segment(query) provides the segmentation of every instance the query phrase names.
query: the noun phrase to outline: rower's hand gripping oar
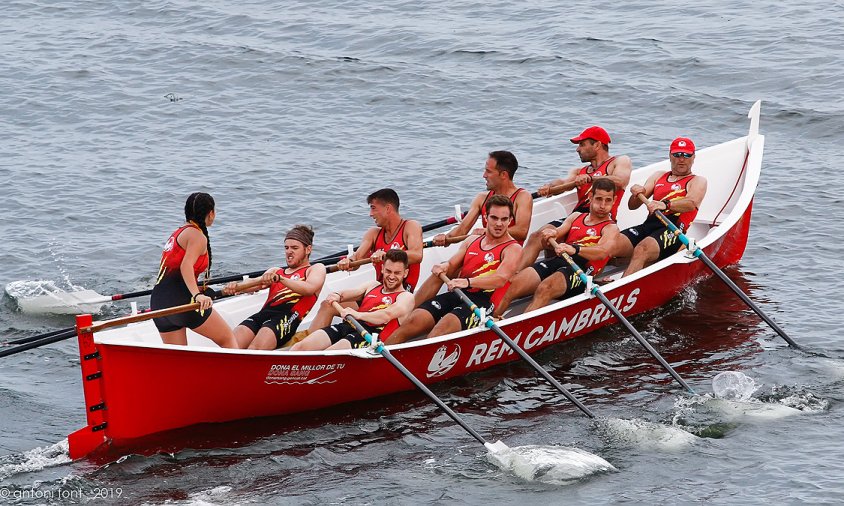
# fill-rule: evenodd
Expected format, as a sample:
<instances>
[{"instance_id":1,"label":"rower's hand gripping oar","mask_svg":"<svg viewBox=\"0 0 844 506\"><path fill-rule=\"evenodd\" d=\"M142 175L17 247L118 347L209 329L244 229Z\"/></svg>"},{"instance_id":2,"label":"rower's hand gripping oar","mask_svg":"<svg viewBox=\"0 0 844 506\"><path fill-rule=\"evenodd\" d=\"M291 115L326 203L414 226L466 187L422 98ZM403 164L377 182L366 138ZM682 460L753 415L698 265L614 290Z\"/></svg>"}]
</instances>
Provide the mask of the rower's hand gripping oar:
<instances>
[{"instance_id":1,"label":"rower's hand gripping oar","mask_svg":"<svg viewBox=\"0 0 844 506\"><path fill-rule=\"evenodd\" d=\"M532 198L536 199L544 196L548 198L570 190L575 188L578 186L573 182L569 182L549 187L547 191L547 195L542 195L539 190L531 194Z\"/></svg>"},{"instance_id":2,"label":"rower's hand gripping oar","mask_svg":"<svg viewBox=\"0 0 844 506\"><path fill-rule=\"evenodd\" d=\"M696 393L679 375L673 368L632 325L603 293L597 285L592 283L591 294L597 297L609 310L627 329L633 336L669 373L678 383L692 395L696 395ZM563 252L561 256L571 267L584 284L584 286L590 286L589 278L567 253ZM549 239L549 243L555 250L558 244L553 238Z\"/></svg>"},{"instance_id":3,"label":"rower's hand gripping oar","mask_svg":"<svg viewBox=\"0 0 844 506\"><path fill-rule=\"evenodd\" d=\"M491 452L497 452L508 448L505 444L499 441L495 444L487 442L482 436L463 421L461 417L457 414L440 399L417 378L385 348L384 344L380 340L376 341L374 337L351 315L347 315L344 319L355 328L358 333L370 344L376 352L380 354L426 395L451 418L479 442L485 446ZM338 312L343 313L344 308L334 301L333 305Z\"/></svg>"},{"instance_id":4,"label":"rower's hand gripping oar","mask_svg":"<svg viewBox=\"0 0 844 506\"><path fill-rule=\"evenodd\" d=\"M795 342L772 320L706 255L700 247L693 243L684 233L659 210L655 210L653 214L686 246L695 257L699 259L738 296L747 305L781 337L794 349L803 349ZM647 198L640 192L637 197L645 204L649 202Z\"/></svg>"},{"instance_id":5,"label":"rower's hand gripping oar","mask_svg":"<svg viewBox=\"0 0 844 506\"><path fill-rule=\"evenodd\" d=\"M532 358L490 318L483 315L481 311L460 288L454 288L453 290L460 298L482 322L486 327L492 330L514 351L523 359L527 362L571 402L590 418L595 418L595 415L538 363ZM446 284L450 281L446 274L442 273L438 276Z\"/></svg>"}]
</instances>

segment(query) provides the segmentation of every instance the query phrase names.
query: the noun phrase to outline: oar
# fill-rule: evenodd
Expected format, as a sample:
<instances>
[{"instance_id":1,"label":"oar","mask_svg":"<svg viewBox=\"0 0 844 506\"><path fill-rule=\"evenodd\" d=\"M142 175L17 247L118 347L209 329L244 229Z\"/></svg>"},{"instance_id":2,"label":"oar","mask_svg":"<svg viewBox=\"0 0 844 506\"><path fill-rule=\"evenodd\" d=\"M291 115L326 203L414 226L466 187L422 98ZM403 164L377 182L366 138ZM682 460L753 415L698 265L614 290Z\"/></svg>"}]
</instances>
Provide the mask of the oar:
<instances>
[{"instance_id":1,"label":"oar","mask_svg":"<svg viewBox=\"0 0 844 506\"><path fill-rule=\"evenodd\" d=\"M170 315L194 310L200 308L197 302L153 311L147 311L140 313L102 322L95 325L94 332L111 327ZM0 358L74 337L77 333L76 327L54 332L47 336L41 336L37 339L28 338L29 342L0 351ZM262 279L254 279L237 284L236 292L246 290L262 283ZM212 297L215 301L230 296L215 290Z\"/></svg>"},{"instance_id":2,"label":"oar","mask_svg":"<svg viewBox=\"0 0 844 506\"><path fill-rule=\"evenodd\" d=\"M487 327L495 332L505 343L523 359L527 362L571 402L590 418L595 418L595 415L561 384L554 378L540 365L534 360L490 318L486 318L484 323ZM484 317L480 310L462 290L458 288L452 289L470 308L475 315L483 321ZM443 272L439 276L444 283L448 283L449 279Z\"/></svg>"},{"instance_id":3,"label":"oar","mask_svg":"<svg viewBox=\"0 0 844 506\"><path fill-rule=\"evenodd\" d=\"M695 244L691 253L700 260L719 278L738 295L741 300L747 305L780 336L787 342L790 347L797 349L803 349L794 341L771 319L706 255L701 248ZM688 248L692 248L690 241L684 233L660 211L656 210L653 214ZM641 192L638 196L643 203L648 204L648 199Z\"/></svg>"},{"instance_id":4,"label":"oar","mask_svg":"<svg viewBox=\"0 0 844 506\"><path fill-rule=\"evenodd\" d=\"M591 293L599 299L609 310L627 329L633 336L669 373L683 388L693 395L697 394L679 375L673 368L633 326L621 313L615 306L603 293L597 285L593 283ZM586 287L590 284L587 276L568 254L563 253L562 258L574 269L575 273L581 280ZM558 245L554 239L549 239L549 243L554 249Z\"/></svg>"},{"instance_id":5,"label":"oar","mask_svg":"<svg viewBox=\"0 0 844 506\"><path fill-rule=\"evenodd\" d=\"M371 257L351 261L349 267L358 267L372 262ZM446 240L446 245L460 242L467 238L470 235L459 235L461 236L447 237ZM337 264L330 266L326 269L327 273L331 273L339 271L339 267ZM423 248L428 248L437 246L433 243L433 239L423 242Z\"/></svg>"},{"instance_id":6,"label":"oar","mask_svg":"<svg viewBox=\"0 0 844 506\"><path fill-rule=\"evenodd\" d=\"M368 343L374 347L374 350L380 354L426 395L451 418L479 442L485 446L491 452L495 452L508 447L499 442L494 445L488 442L477 432L467 424L449 407L440 399L417 378L387 350L382 342L376 342L372 335L351 315L347 315L345 319ZM344 308L335 301L333 304L336 310L342 313ZM499 445L503 445L502 449Z\"/></svg>"},{"instance_id":7,"label":"oar","mask_svg":"<svg viewBox=\"0 0 844 506\"><path fill-rule=\"evenodd\" d=\"M554 196L569 190L576 188L576 185L572 182L556 185L549 188L549 197ZM540 198L541 196L538 191L531 193L532 198L535 199Z\"/></svg>"},{"instance_id":8,"label":"oar","mask_svg":"<svg viewBox=\"0 0 844 506\"><path fill-rule=\"evenodd\" d=\"M488 450L488 459L501 468L527 480L535 480L558 484L567 483L597 472L616 471L615 467L600 457L578 449L570 449L561 447L525 446L511 448L501 441L489 443L419 380L378 341L350 314L344 317L369 344L450 417ZM340 312L344 309L334 301L333 306Z\"/></svg>"}]
</instances>

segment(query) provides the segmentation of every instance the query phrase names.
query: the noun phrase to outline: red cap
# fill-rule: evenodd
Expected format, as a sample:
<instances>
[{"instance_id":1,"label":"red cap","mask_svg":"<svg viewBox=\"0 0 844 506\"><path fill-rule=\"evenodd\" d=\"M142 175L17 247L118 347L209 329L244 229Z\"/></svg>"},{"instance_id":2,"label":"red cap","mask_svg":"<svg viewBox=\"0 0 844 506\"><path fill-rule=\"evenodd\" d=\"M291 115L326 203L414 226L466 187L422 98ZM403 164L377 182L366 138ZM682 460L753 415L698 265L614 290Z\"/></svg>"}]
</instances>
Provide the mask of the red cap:
<instances>
[{"instance_id":1,"label":"red cap","mask_svg":"<svg viewBox=\"0 0 844 506\"><path fill-rule=\"evenodd\" d=\"M677 153L682 153L695 154L695 146L691 139L684 137L678 137L671 142L670 149L670 154Z\"/></svg>"},{"instance_id":2,"label":"red cap","mask_svg":"<svg viewBox=\"0 0 844 506\"><path fill-rule=\"evenodd\" d=\"M576 144L585 139L592 139L600 142L604 144L609 144L611 141L609 134L602 128L598 126L592 126L587 128L576 137L570 139L572 143Z\"/></svg>"}]
</instances>

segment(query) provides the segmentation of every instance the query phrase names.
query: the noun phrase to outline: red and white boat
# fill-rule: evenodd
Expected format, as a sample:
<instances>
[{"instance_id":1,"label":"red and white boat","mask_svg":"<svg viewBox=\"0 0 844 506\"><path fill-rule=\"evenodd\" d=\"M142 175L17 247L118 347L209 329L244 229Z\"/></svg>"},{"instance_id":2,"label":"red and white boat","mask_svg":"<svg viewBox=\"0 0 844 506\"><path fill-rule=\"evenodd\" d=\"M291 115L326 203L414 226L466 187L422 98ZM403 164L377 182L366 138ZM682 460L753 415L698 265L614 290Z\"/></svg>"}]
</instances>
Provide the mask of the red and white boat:
<instances>
[{"instance_id":1,"label":"red and white boat","mask_svg":"<svg viewBox=\"0 0 844 506\"><path fill-rule=\"evenodd\" d=\"M69 436L70 455L74 460L104 448L129 445L132 440L155 433L207 422L218 422L307 411L413 389L413 385L379 355L369 350L322 352L278 352L221 349L208 340L189 331L189 346L163 345L151 320L78 337L88 425ZM708 190L696 219L687 233L719 267L738 262L744 253L750 224L752 204L761 169L765 137L758 134L760 102L751 107L749 135L698 151L693 171L708 178ZM480 328L435 338L419 340L389 347L393 355L424 383L433 383L519 359L491 330ZM616 321L597 298L583 294L522 315L518 303L499 326L529 353L573 339ZM633 275L604 285L602 290L626 316L637 314L663 305L689 285L712 274L700 261L680 252ZM569 213L575 204L575 195L571 192L535 202L532 230ZM234 326L264 303L265 292L221 300L213 306ZM374 276L371 265L352 273L329 274L323 294L357 285ZM421 272L429 274L432 265L449 257L458 245L426 249ZM643 183L652 172L670 169L668 159L633 171L630 184ZM644 207L632 212L620 206L619 226L623 228L642 222L646 216ZM78 319L78 327L90 326L91 317L85 314Z\"/></svg>"}]
</instances>

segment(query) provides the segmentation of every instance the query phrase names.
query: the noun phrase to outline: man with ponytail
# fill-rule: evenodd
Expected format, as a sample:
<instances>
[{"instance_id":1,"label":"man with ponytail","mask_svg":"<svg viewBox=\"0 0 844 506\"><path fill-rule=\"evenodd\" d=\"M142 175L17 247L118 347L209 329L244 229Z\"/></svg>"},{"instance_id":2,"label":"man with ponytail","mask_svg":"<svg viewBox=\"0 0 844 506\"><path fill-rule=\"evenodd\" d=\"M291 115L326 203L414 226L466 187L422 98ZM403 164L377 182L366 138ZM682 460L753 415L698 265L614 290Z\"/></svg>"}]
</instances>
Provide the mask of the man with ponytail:
<instances>
[{"instance_id":1,"label":"man with ponytail","mask_svg":"<svg viewBox=\"0 0 844 506\"><path fill-rule=\"evenodd\" d=\"M240 323L233 331L239 347L257 350L272 350L283 346L288 343L302 321L314 305L325 281L326 269L320 262L311 266L310 262L314 233L313 229L306 225L296 225L286 234L284 244L287 268L271 267L262 276L262 285L250 291L254 291L269 287L267 299L261 310ZM227 294L236 294L237 282L232 282L222 290Z\"/></svg>"},{"instance_id":2,"label":"man with ponytail","mask_svg":"<svg viewBox=\"0 0 844 506\"><path fill-rule=\"evenodd\" d=\"M186 327L191 329L225 348L238 348L232 330L219 314L212 310L212 299L201 291L198 285L198 275L205 271L205 280L209 277L212 258L208 228L216 218L214 199L209 194L199 192L189 195L185 205L186 223L175 231L165 244L155 285L151 293L150 308L156 310L195 302L200 304L198 311L182 313L153 319L165 344L187 345Z\"/></svg>"}]
</instances>

